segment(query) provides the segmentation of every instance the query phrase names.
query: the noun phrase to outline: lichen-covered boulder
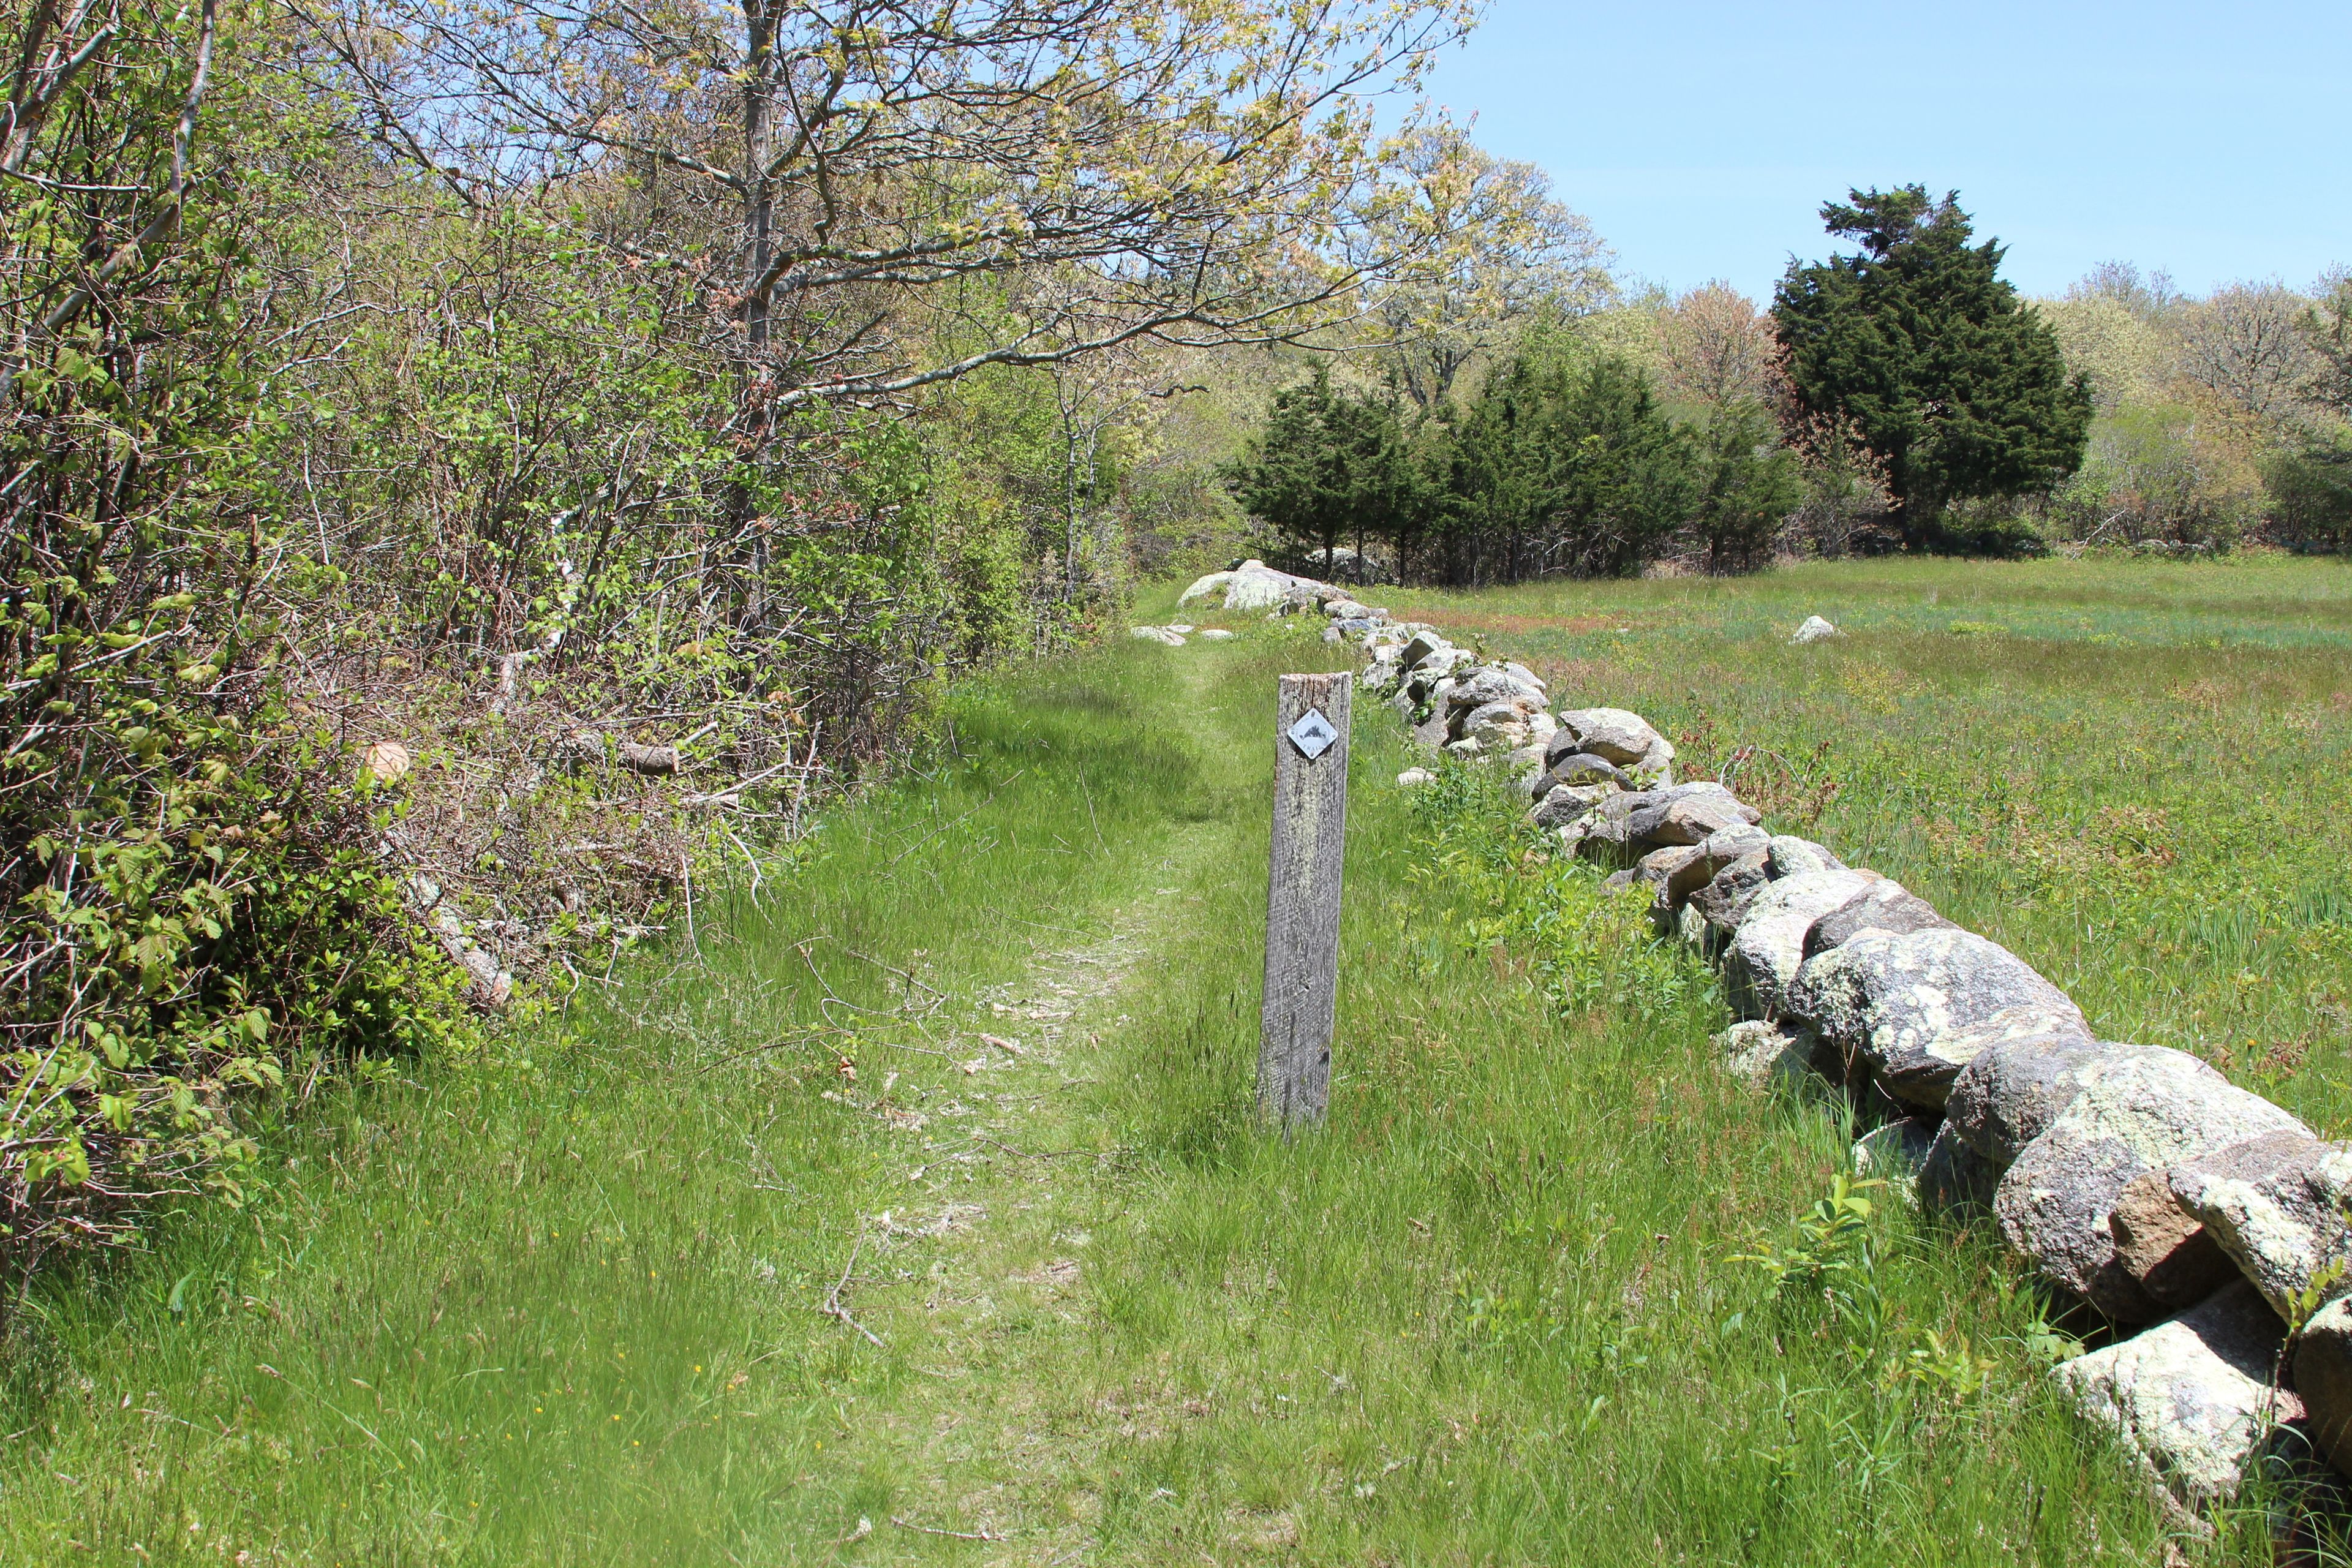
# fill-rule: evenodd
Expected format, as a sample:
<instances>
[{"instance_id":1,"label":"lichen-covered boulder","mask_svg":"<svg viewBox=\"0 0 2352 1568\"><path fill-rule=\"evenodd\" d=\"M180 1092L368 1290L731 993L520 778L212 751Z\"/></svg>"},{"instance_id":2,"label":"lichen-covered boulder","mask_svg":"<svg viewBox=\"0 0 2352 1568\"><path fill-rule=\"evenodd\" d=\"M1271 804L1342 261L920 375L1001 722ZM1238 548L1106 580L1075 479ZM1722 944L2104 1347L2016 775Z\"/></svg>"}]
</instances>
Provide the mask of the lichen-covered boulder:
<instances>
[{"instance_id":1,"label":"lichen-covered boulder","mask_svg":"<svg viewBox=\"0 0 2352 1568\"><path fill-rule=\"evenodd\" d=\"M1557 787L1548 792L1529 813L1530 819L1538 828L1556 829L1583 821L1594 814L1616 792L1607 784L1586 785L1570 784Z\"/></svg>"},{"instance_id":2,"label":"lichen-covered boulder","mask_svg":"<svg viewBox=\"0 0 2352 1568\"><path fill-rule=\"evenodd\" d=\"M2195 1507L2233 1498L2248 1465L2262 1450L2276 1425L2303 1416L2301 1401L2271 1386L2284 1327L2251 1289L2239 1282L2147 1332L2064 1363L2053 1372L2085 1417L2116 1433L2151 1477L2186 1505Z\"/></svg>"},{"instance_id":3,"label":"lichen-covered boulder","mask_svg":"<svg viewBox=\"0 0 2352 1568\"><path fill-rule=\"evenodd\" d=\"M2281 1131L2227 1146L2170 1168L2168 1193L2284 1318L2308 1310L2327 1298L2352 1293L2352 1226L2347 1226L2346 1203L2352 1195L2352 1145L2317 1141L2295 1131Z\"/></svg>"},{"instance_id":4,"label":"lichen-covered boulder","mask_svg":"<svg viewBox=\"0 0 2352 1568\"><path fill-rule=\"evenodd\" d=\"M1723 865L1706 885L1693 894L1686 908L1696 912L1724 942L1734 931L1752 898L1769 881L1766 872L1766 855L1760 850L1753 850Z\"/></svg>"},{"instance_id":5,"label":"lichen-covered boulder","mask_svg":"<svg viewBox=\"0 0 2352 1568\"><path fill-rule=\"evenodd\" d=\"M1452 650L1454 645L1434 631L1423 630L1414 633L1400 650L1398 661L1402 668L1408 672L1415 671L1426 660L1440 650Z\"/></svg>"},{"instance_id":6,"label":"lichen-covered boulder","mask_svg":"<svg viewBox=\"0 0 2352 1568\"><path fill-rule=\"evenodd\" d=\"M1197 579L1180 595L1179 605L1183 605L1224 591L1234 575L1231 571L1209 574Z\"/></svg>"},{"instance_id":7,"label":"lichen-covered boulder","mask_svg":"<svg viewBox=\"0 0 2352 1568\"><path fill-rule=\"evenodd\" d=\"M1729 826L1709 836L1704 843L1709 859L1715 862L1718 870L1749 855L1763 853L1769 845L1769 836L1760 827L1742 823Z\"/></svg>"},{"instance_id":8,"label":"lichen-covered boulder","mask_svg":"<svg viewBox=\"0 0 2352 1568\"><path fill-rule=\"evenodd\" d=\"M1821 616L1813 615L1808 616L1789 640L1792 646L1802 646L1840 637L1844 636L1834 625Z\"/></svg>"},{"instance_id":9,"label":"lichen-covered boulder","mask_svg":"<svg viewBox=\"0 0 2352 1568\"><path fill-rule=\"evenodd\" d=\"M2134 1053L2148 1047L2095 1042L2072 1025L2042 1035L2022 1034L1982 1049L1956 1078L1946 1104L1947 1120L1958 1136L2002 1170L2069 1105L2081 1089L2080 1068L2103 1058Z\"/></svg>"},{"instance_id":10,"label":"lichen-covered boulder","mask_svg":"<svg viewBox=\"0 0 2352 1568\"><path fill-rule=\"evenodd\" d=\"M1429 676L1417 671L1408 689L1413 692L1417 700L1427 704L1431 716L1442 723L1447 723L1449 716L1448 698L1455 683L1450 675Z\"/></svg>"},{"instance_id":11,"label":"lichen-covered boulder","mask_svg":"<svg viewBox=\"0 0 2352 1568\"><path fill-rule=\"evenodd\" d=\"M1552 763L1531 787L1531 793L1538 801L1559 785L1587 785L1605 784L1629 790L1633 787L1633 780L1612 763L1590 752L1571 752Z\"/></svg>"},{"instance_id":12,"label":"lichen-covered boulder","mask_svg":"<svg viewBox=\"0 0 2352 1568\"><path fill-rule=\"evenodd\" d=\"M1558 714L1560 738L1574 750L1592 752L1622 766L1641 763L1664 742L1664 738L1641 716L1621 709L1594 708L1565 710Z\"/></svg>"},{"instance_id":13,"label":"lichen-covered boulder","mask_svg":"<svg viewBox=\"0 0 2352 1568\"><path fill-rule=\"evenodd\" d=\"M1314 591L1323 586L1267 567L1262 561L1249 560L1228 574L1223 586L1225 609L1236 611L1268 610L1292 604L1312 604Z\"/></svg>"},{"instance_id":14,"label":"lichen-covered boulder","mask_svg":"<svg viewBox=\"0 0 2352 1568\"><path fill-rule=\"evenodd\" d=\"M1654 803L1636 810L1629 821L1633 837L1662 844L1696 845L1727 828L1752 826L1760 820L1761 812L1741 802L1719 784L1701 781L1652 792L1657 798Z\"/></svg>"},{"instance_id":15,"label":"lichen-covered boulder","mask_svg":"<svg viewBox=\"0 0 2352 1568\"><path fill-rule=\"evenodd\" d=\"M2189 1162L2226 1145L2275 1131L2309 1130L2276 1105L2231 1085L2194 1057L2159 1047L2094 1060L2076 1069L2081 1090L2044 1131L2021 1151L2002 1179L1993 1205L2006 1240L2049 1280L2081 1296L2116 1321L2147 1322L2160 1315L2161 1307L2118 1261L2111 1218L2116 1202L2134 1177Z\"/></svg>"},{"instance_id":16,"label":"lichen-covered boulder","mask_svg":"<svg viewBox=\"0 0 2352 1568\"><path fill-rule=\"evenodd\" d=\"M1825 847L1812 841L1793 836L1776 835L1769 841L1767 868L1769 875L1774 880L1822 871L1846 869L1844 862Z\"/></svg>"},{"instance_id":17,"label":"lichen-covered boulder","mask_svg":"<svg viewBox=\"0 0 2352 1568\"><path fill-rule=\"evenodd\" d=\"M2003 1038L2074 1026L2088 1038L2089 1026L2064 994L2005 949L1983 937L1948 926L1902 934L1869 930L1805 962L1786 994L1787 1010L1807 1019L1847 1060L1866 1060L1875 1081L1897 1101L1928 1110L1940 1110L1958 1072L1978 1052Z\"/></svg>"},{"instance_id":18,"label":"lichen-covered boulder","mask_svg":"<svg viewBox=\"0 0 2352 1568\"><path fill-rule=\"evenodd\" d=\"M1635 863L1633 879L1656 888L1658 902L1669 916L1698 888L1704 886L1710 873L1704 847L1696 845L1673 845L1650 852Z\"/></svg>"},{"instance_id":19,"label":"lichen-covered boulder","mask_svg":"<svg viewBox=\"0 0 2352 1568\"><path fill-rule=\"evenodd\" d=\"M1808 1030L1761 1021L1738 1022L1712 1038L1719 1069L1752 1088L1762 1089L1778 1085L1799 1087L1819 1080L1821 1058L1819 1039Z\"/></svg>"},{"instance_id":20,"label":"lichen-covered boulder","mask_svg":"<svg viewBox=\"0 0 2352 1568\"><path fill-rule=\"evenodd\" d=\"M2201 1225L2175 1201L2166 1172L2151 1171L2133 1178L2117 1196L2108 1220L2118 1266L2142 1287L2150 1298L2168 1310L2193 1306L2238 1275L2234 1266Z\"/></svg>"},{"instance_id":21,"label":"lichen-covered boulder","mask_svg":"<svg viewBox=\"0 0 2352 1568\"><path fill-rule=\"evenodd\" d=\"M1810 925L1864 889L1871 874L1846 870L1824 870L1769 882L1748 901L1727 951L1724 971L1727 994L1735 1013L1744 1017L1776 1018L1790 1013L1787 994L1804 962L1803 944Z\"/></svg>"},{"instance_id":22,"label":"lichen-covered boulder","mask_svg":"<svg viewBox=\"0 0 2352 1568\"><path fill-rule=\"evenodd\" d=\"M1448 700L1454 707L1471 709L1496 703L1508 703L1530 712L1545 706L1545 692L1540 686L1521 679L1498 666L1484 666L1466 672L1457 672L1457 685Z\"/></svg>"},{"instance_id":23,"label":"lichen-covered boulder","mask_svg":"<svg viewBox=\"0 0 2352 1568\"><path fill-rule=\"evenodd\" d=\"M1840 946L1862 931L1876 931L1900 935L1926 930L1955 929L1953 923L1937 913L1928 902L1889 879L1874 885L1816 922L1808 935L1808 955Z\"/></svg>"},{"instance_id":24,"label":"lichen-covered boulder","mask_svg":"<svg viewBox=\"0 0 2352 1568\"><path fill-rule=\"evenodd\" d=\"M1442 683L1450 681L1455 670L1474 661L1469 651L1448 646L1438 647L1410 666L1406 687L1418 700L1442 703L1445 695L1452 688Z\"/></svg>"},{"instance_id":25,"label":"lichen-covered boulder","mask_svg":"<svg viewBox=\"0 0 2352 1568\"><path fill-rule=\"evenodd\" d=\"M1462 738L1477 742L1483 752L1511 752L1528 743L1529 732L1529 712L1515 702L1491 702L1470 710L1462 720Z\"/></svg>"}]
</instances>

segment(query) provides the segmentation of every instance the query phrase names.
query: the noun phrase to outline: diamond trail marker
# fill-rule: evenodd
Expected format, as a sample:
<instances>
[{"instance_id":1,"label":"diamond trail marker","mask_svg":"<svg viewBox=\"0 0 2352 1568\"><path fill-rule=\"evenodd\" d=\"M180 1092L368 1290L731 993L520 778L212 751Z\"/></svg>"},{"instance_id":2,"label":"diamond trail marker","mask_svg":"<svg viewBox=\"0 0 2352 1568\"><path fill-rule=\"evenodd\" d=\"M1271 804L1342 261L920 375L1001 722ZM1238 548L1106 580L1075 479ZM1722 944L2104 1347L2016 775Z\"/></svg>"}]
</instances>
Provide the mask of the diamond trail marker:
<instances>
[{"instance_id":1,"label":"diamond trail marker","mask_svg":"<svg viewBox=\"0 0 2352 1568\"><path fill-rule=\"evenodd\" d=\"M1315 761L1339 739L1339 732L1318 709L1311 709L1286 731L1291 742L1308 761Z\"/></svg>"},{"instance_id":2,"label":"diamond trail marker","mask_svg":"<svg viewBox=\"0 0 2352 1568\"><path fill-rule=\"evenodd\" d=\"M1258 1085L1260 1111L1284 1130L1319 1123L1326 1118L1335 1014L1352 676L1343 673L1279 677L1266 960Z\"/></svg>"}]
</instances>

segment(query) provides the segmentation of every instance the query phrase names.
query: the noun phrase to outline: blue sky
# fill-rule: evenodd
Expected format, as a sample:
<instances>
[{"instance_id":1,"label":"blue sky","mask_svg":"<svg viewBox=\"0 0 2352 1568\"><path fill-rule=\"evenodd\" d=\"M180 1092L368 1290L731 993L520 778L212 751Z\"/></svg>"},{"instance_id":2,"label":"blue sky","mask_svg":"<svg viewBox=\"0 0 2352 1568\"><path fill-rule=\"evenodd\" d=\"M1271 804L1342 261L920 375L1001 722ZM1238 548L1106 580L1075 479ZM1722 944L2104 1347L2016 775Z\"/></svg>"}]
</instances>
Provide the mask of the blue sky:
<instances>
[{"instance_id":1,"label":"blue sky","mask_svg":"<svg viewBox=\"0 0 2352 1568\"><path fill-rule=\"evenodd\" d=\"M1979 2L1972 5L1717 3L1662 0L1600 6L1540 0L1497 0L1468 45L1442 56L1431 90L1495 153L1539 163L1617 252L1622 274L1681 289L1720 277L1762 298L1795 252L1810 259L1826 249L1817 207L1849 186L1922 182L1937 192L1956 187L1979 228L2011 247L2006 274L2030 293L2055 292L2104 259L2164 268L2192 292L2236 279L2279 279L2300 287L2352 253L2352 5L2261 3L2203 5Z\"/></svg>"}]
</instances>

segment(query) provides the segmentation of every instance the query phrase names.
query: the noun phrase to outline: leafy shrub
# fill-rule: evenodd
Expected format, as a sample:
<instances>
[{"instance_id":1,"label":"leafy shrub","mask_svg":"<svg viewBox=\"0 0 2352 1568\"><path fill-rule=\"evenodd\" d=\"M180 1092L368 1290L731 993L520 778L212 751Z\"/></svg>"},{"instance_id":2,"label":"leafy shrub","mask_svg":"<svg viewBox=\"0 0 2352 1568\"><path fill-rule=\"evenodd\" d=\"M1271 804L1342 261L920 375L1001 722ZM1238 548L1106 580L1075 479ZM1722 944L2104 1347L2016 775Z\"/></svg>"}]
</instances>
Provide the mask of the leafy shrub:
<instances>
[{"instance_id":1,"label":"leafy shrub","mask_svg":"<svg viewBox=\"0 0 2352 1568\"><path fill-rule=\"evenodd\" d=\"M2153 540L2229 549L2260 520L2263 497L2250 443L2242 428L2218 413L2191 405L2127 404L2095 423L2084 465L2054 498L2048 510L2058 535L2087 543L2136 543Z\"/></svg>"},{"instance_id":2,"label":"leafy shrub","mask_svg":"<svg viewBox=\"0 0 2352 1568\"><path fill-rule=\"evenodd\" d=\"M35 192L0 210L14 285L0 312L21 356L5 386L0 456L0 987L9 998L0 1035L0 1276L19 1279L52 1249L118 1236L156 1195L207 1186L236 1196L251 1147L224 1113L232 1095L314 1081L331 1057L444 1028L450 981L402 934L401 890L375 854L388 818L316 717L287 700L276 605L284 543L247 486L261 388L252 348L273 323L228 289L285 198L267 179L200 156L175 125L193 119L214 53L238 60L253 34L219 26L209 5L200 11L134 8L88 42L99 62L24 131ZM260 74L231 75L211 105L217 121L249 133L277 112Z\"/></svg>"}]
</instances>

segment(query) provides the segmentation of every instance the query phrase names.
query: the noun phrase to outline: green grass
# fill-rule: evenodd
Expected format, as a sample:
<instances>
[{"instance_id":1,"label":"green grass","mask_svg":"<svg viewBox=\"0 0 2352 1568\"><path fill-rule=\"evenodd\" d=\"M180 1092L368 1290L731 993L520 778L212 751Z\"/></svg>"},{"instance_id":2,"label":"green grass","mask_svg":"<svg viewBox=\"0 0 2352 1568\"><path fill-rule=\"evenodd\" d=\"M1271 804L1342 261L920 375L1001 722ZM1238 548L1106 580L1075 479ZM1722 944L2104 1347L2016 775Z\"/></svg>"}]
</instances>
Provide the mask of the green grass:
<instances>
[{"instance_id":1,"label":"green grass","mask_svg":"<svg viewBox=\"0 0 2352 1568\"><path fill-rule=\"evenodd\" d=\"M1112 670L1072 671L965 700L957 717L966 758L844 813L811 842L807 867L755 909L702 912L709 967L646 966L613 997L526 1036L514 1060L418 1068L410 1082L353 1093L282 1135L278 1175L244 1223L188 1222L154 1259L85 1281L56 1278L30 1303L5 1389L0 1560L64 1562L73 1542L116 1560L214 1562L220 1548L287 1563L611 1562L619 1551L687 1563L802 1548L833 1531L834 1487L806 1484L839 1403L867 1372L856 1342L811 1311L867 1213L901 1180L894 1149L833 1094L939 1063L887 1042L929 1048L892 963L939 992L961 994L1020 970L1039 935L1090 923L1136 882L1164 837L1216 799L1192 751L1150 731Z\"/></svg>"},{"instance_id":2,"label":"green grass","mask_svg":"<svg viewBox=\"0 0 2352 1568\"><path fill-rule=\"evenodd\" d=\"M1252 1122L1273 674L1336 663L1319 646L1244 622L1234 644L1117 647L961 700L959 759L840 811L762 908L702 912L706 963L649 965L492 1062L418 1065L283 1131L273 1187L239 1220L187 1219L148 1258L40 1292L0 1396L0 1562L347 1563L1959 1563L2154 1561L2166 1529L2116 1455L2058 1406L2042 1374L2042 1303L1984 1237L1879 1209L1780 1288L1746 1254L1787 1252L1843 1164L1850 1129L1824 1105L1751 1097L1712 1072L1704 1038L1723 1015L1707 974L1640 936L1638 900L1609 900L1585 868L1528 858L1510 796L1466 769L1417 795L1388 784L1409 758L1376 708L1358 716L1335 1105L1328 1131L1284 1143ZM1668 721L1811 757L1845 782L1821 826L2047 965L2109 1013L2154 964L2145 951L2104 967L2077 922L2167 921L2185 860L2041 882L2021 901L1995 838L1935 882L1924 813L1990 811L1982 754L2005 714L2066 721L2063 658L2044 644L1893 625L1925 591L1963 620L2067 615L2064 576L1978 578L1964 568L1870 567L1740 584L1649 584L1482 595L1441 614L1553 662L1563 700L1624 700ZM2247 622L2300 630L2255 649L2249 712L2326 707L2330 569L2302 565L2246 588ZM2119 764L2132 740L2111 686L2078 681L2087 713L2063 759L2040 729L2009 766L2098 785L2088 805L2163 808L2245 785ZM2260 753L2260 787L2307 804L2296 839L2240 833L2262 888L2326 871L2324 767L2339 720ZM2154 635L2192 609L2121 605L2137 584L2202 581L2168 565L2080 578L2160 690L2179 650ZM1766 630L1814 608L1853 625L1870 604L1887 627L1825 650L1783 650ZM2257 920L2246 942L2284 943L2305 985L2343 979ZM2265 1561L2259 1530L2234 1527L2200 1558ZM886 1349L815 1310L852 1262L844 1304ZM1958 581L2022 586L1952 608Z\"/></svg>"},{"instance_id":3,"label":"green grass","mask_svg":"<svg viewBox=\"0 0 2352 1568\"><path fill-rule=\"evenodd\" d=\"M1691 776L1714 776L1746 745L1760 750L1734 772L1735 786L1854 859L1898 878L1961 922L2012 947L2071 992L2106 1035L2190 1049L2328 1131L2352 1129L2352 900L2342 876L2352 838L2352 563L2253 556L2217 563L1898 562L1810 566L1750 579L1540 586L1463 598L1391 593L1392 605L1456 627L1551 673L1560 704L1619 705L1643 711L1677 741ZM1837 642L1791 648L1786 637L1809 613L1824 614L1851 635Z\"/></svg>"}]
</instances>

